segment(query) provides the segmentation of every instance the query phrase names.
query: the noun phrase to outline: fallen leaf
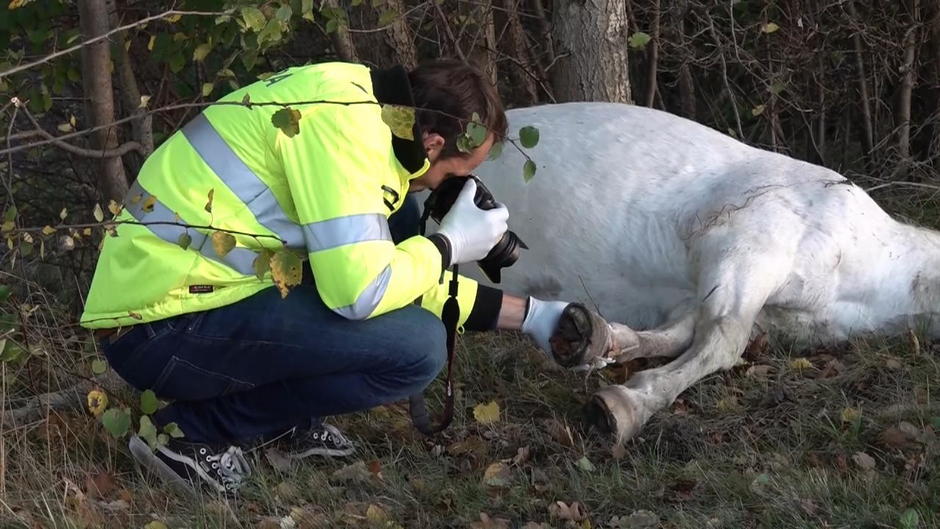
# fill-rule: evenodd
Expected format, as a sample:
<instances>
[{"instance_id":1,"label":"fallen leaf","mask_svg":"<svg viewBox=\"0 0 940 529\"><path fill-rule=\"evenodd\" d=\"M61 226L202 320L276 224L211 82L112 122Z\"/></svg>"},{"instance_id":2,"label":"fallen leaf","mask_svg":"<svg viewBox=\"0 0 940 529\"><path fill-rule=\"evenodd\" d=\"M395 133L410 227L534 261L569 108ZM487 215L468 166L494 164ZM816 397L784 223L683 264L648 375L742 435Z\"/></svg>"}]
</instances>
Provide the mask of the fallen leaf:
<instances>
[{"instance_id":1,"label":"fallen leaf","mask_svg":"<svg viewBox=\"0 0 940 529\"><path fill-rule=\"evenodd\" d=\"M517 454L511 459L512 463L519 466L528 461L530 456L530 449L528 446L524 446L517 449Z\"/></svg>"},{"instance_id":2,"label":"fallen leaf","mask_svg":"<svg viewBox=\"0 0 940 529\"><path fill-rule=\"evenodd\" d=\"M510 524L509 520L501 518L494 518L483 512L479 512L480 521L470 523L470 527L473 529L510 529Z\"/></svg>"},{"instance_id":3,"label":"fallen leaf","mask_svg":"<svg viewBox=\"0 0 940 529\"><path fill-rule=\"evenodd\" d=\"M857 421L861 416L861 412L855 408L849 407L845 407L842 411L840 415L842 422L847 423L853 423Z\"/></svg>"},{"instance_id":4,"label":"fallen leaf","mask_svg":"<svg viewBox=\"0 0 940 529\"><path fill-rule=\"evenodd\" d=\"M348 482L367 482L372 479L373 475L369 470L363 461L356 461L333 472L331 478L341 481Z\"/></svg>"},{"instance_id":5,"label":"fallen leaf","mask_svg":"<svg viewBox=\"0 0 940 529\"><path fill-rule=\"evenodd\" d=\"M292 468L292 461L284 455L281 451L273 448L270 448L264 451L265 457L274 469L281 472L289 472Z\"/></svg>"},{"instance_id":6,"label":"fallen leaf","mask_svg":"<svg viewBox=\"0 0 940 529\"><path fill-rule=\"evenodd\" d=\"M101 499L106 497L117 488L114 476L110 473L108 471L86 476L85 483L85 489L86 493L90 498L97 499Z\"/></svg>"},{"instance_id":7,"label":"fallen leaf","mask_svg":"<svg viewBox=\"0 0 940 529\"><path fill-rule=\"evenodd\" d=\"M153 520L144 526L144 529L168 529L166 524L161 521Z\"/></svg>"},{"instance_id":8,"label":"fallen leaf","mask_svg":"<svg viewBox=\"0 0 940 529\"><path fill-rule=\"evenodd\" d=\"M108 404L108 397L102 390L94 389L87 394L87 405L90 412L96 417L101 416L107 408Z\"/></svg>"},{"instance_id":9,"label":"fallen leaf","mask_svg":"<svg viewBox=\"0 0 940 529\"><path fill-rule=\"evenodd\" d=\"M503 463L498 462L490 465L485 470L483 478L483 484L490 487L499 488L504 488L510 485L512 476L510 468Z\"/></svg>"},{"instance_id":10,"label":"fallen leaf","mask_svg":"<svg viewBox=\"0 0 940 529\"><path fill-rule=\"evenodd\" d=\"M804 357L793 359L789 364L790 368L794 370L802 372L804 370L813 368L813 365L811 361Z\"/></svg>"},{"instance_id":11,"label":"fallen leaf","mask_svg":"<svg viewBox=\"0 0 940 529\"><path fill-rule=\"evenodd\" d=\"M500 415L500 406L496 401L492 401L486 404L479 404L474 407L473 412L474 417L480 424L491 424L499 421Z\"/></svg>"},{"instance_id":12,"label":"fallen leaf","mask_svg":"<svg viewBox=\"0 0 940 529\"><path fill-rule=\"evenodd\" d=\"M597 469L586 456L582 456L576 463L579 469L588 472L592 472Z\"/></svg>"},{"instance_id":13,"label":"fallen leaf","mask_svg":"<svg viewBox=\"0 0 940 529\"><path fill-rule=\"evenodd\" d=\"M753 365L744 372L746 377L755 379L763 381L768 379L769 375L772 370L772 366L768 365Z\"/></svg>"},{"instance_id":14,"label":"fallen leaf","mask_svg":"<svg viewBox=\"0 0 940 529\"><path fill-rule=\"evenodd\" d=\"M574 446L574 439L569 426L556 419L550 419L545 422L546 429L556 442L569 447Z\"/></svg>"},{"instance_id":15,"label":"fallen leaf","mask_svg":"<svg viewBox=\"0 0 940 529\"><path fill-rule=\"evenodd\" d=\"M873 471L876 467L876 461L871 456L864 452L856 452L852 457L853 461L864 471Z\"/></svg>"},{"instance_id":16,"label":"fallen leaf","mask_svg":"<svg viewBox=\"0 0 940 529\"><path fill-rule=\"evenodd\" d=\"M579 522L586 519L587 514L584 508L579 502L575 501L569 505L561 501L557 501L549 506L549 513L552 517L568 521Z\"/></svg>"},{"instance_id":17,"label":"fallen leaf","mask_svg":"<svg viewBox=\"0 0 940 529\"><path fill-rule=\"evenodd\" d=\"M659 526L660 520L659 516L652 512L647 510L637 510L628 515L617 517L612 517L608 524L611 529L651 529Z\"/></svg>"}]
</instances>

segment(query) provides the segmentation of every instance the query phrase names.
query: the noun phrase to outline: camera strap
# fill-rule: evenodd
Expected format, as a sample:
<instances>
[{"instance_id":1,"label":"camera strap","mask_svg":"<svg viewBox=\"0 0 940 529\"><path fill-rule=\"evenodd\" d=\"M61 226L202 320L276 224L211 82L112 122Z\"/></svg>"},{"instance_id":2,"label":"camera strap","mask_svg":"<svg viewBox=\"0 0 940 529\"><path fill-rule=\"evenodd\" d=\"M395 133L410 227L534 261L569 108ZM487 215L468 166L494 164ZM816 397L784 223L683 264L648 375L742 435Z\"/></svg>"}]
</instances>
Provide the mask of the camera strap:
<instances>
[{"instance_id":1,"label":"camera strap","mask_svg":"<svg viewBox=\"0 0 940 529\"><path fill-rule=\"evenodd\" d=\"M447 361L447 374L445 384L444 409L436 425L432 425L430 416L423 393L412 395L409 399L409 411L413 424L417 430L428 436L438 433L447 428L452 421L454 413L453 362L455 356L457 328L460 314L460 308L457 300L458 286L458 267L454 264L449 285L448 297L442 307L441 319L445 327L446 333Z\"/></svg>"}]
</instances>

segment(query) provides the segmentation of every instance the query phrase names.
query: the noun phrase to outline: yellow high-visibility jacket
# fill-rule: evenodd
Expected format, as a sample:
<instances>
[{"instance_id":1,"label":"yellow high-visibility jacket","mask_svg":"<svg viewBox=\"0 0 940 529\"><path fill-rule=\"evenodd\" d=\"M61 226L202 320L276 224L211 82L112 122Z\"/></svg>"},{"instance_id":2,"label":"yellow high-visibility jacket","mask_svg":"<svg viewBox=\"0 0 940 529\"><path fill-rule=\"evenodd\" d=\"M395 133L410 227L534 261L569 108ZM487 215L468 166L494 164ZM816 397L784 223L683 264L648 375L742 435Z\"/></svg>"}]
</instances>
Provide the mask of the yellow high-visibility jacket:
<instances>
[{"instance_id":1,"label":"yellow high-visibility jacket","mask_svg":"<svg viewBox=\"0 0 940 529\"><path fill-rule=\"evenodd\" d=\"M274 285L269 271L260 281L252 268L260 250L287 247L307 256L319 294L329 308L350 319L372 318L421 299L421 305L438 314L447 296L448 278L441 282L442 256L431 240L417 235L394 245L386 218L403 204L411 180L430 168L417 133L415 142L395 137L381 118L381 103L414 105L405 71L400 68L381 72L349 63L329 63L291 68L229 94L219 101L282 102L327 101L331 103L291 104L300 113L299 134L290 137L271 123L278 106L212 105L168 139L147 159L116 220L146 222L147 226L119 224L116 237L106 237L80 323L87 328L107 328L140 323L231 304ZM461 326L472 313L480 288L472 279L460 277L459 296ZM212 232L218 228L237 231L235 248L222 257L213 249Z\"/></svg>"}]
</instances>

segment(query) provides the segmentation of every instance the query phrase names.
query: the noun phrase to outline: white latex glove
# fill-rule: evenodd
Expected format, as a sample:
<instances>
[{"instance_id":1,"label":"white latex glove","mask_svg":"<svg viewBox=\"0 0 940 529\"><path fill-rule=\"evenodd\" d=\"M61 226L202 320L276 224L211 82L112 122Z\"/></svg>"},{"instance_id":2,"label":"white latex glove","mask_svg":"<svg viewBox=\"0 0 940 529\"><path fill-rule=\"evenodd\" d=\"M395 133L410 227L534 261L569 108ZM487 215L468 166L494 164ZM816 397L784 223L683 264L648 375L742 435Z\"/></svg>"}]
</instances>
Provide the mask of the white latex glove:
<instances>
[{"instance_id":1,"label":"white latex glove","mask_svg":"<svg viewBox=\"0 0 940 529\"><path fill-rule=\"evenodd\" d=\"M477 261L484 258L508 229L508 209L500 203L496 208L489 210L481 210L474 204L473 200L477 187L476 181L472 178L467 180L450 210L441 220L440 227L437 233L444 236L451 242L451 264L459 264Z\"/></svg>"},{"instance_id":2,"label":"white latex glove","mask_svg":"<svg viewBox=\"0 0 940 529\"><path fill-rule=\"evenodd\" d=\"M555 331L563 311L568 304L567 302L553 301L545 301L532 297L528 297L528 310L520 330L531 337L542 351L551 358L554 359L549 341Z\"/></svg>"}]
</instances>

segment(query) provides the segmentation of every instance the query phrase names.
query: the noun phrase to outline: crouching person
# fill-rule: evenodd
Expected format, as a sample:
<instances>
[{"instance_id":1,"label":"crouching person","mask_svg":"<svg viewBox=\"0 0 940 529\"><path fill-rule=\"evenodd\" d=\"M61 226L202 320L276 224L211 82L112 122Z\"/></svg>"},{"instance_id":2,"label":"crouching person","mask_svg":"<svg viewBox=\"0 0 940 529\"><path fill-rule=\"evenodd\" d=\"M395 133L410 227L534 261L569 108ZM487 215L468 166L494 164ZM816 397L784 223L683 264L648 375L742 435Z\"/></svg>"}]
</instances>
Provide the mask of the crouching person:
<instances>
[{"instance_id":1,"label":"crouching person","mask_svg":"<svg viewBox=\"0 0 940 529\"><path fill-rule=\"evenodd\" d=\"M273 441L291 458L349 455L354 445L323 417L363 410L420 393L441 371L446 356L445 329L439 317L448 293L448 266L482 259L507 230L507 208L480 209L473 204L474 183L469 181L433 236L418 236L416 204L408 192L435 188L448 177L468 175L506 133L506 119L498 95L480 72L459 62L437 61L408 72L401 68L381 71L354 64L331 63L291 68L227 95L222 101L249 101L254 105L212 105L173 135L147 159L119 214L118 236L105 239L81 323L94 331L112 368L136 389L151 389L172 403L152 415L158 428L175 422L185 434L154 450L133 436L129 448L138 461L170 482L183 485L201 484L220 492L237 490L251 473L242 448ZM544 351L566 303L520 298L459 278L460 323L466 330L523 329ZM285 247L307 256L306 279L283 298L268 272L256 277L256 261L261 252ZM381 118L382 103L418 107L413 141L395 137ZM458 151L456 141L475 112L490 132L484 143L468 154ZM273 127L272 116L282 108L261 102L332 101L327 104L290 104L301 115L293 131ZM234 236L234 248L217 245Z\"/></svg>"}]
</instances>

